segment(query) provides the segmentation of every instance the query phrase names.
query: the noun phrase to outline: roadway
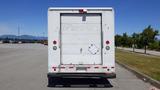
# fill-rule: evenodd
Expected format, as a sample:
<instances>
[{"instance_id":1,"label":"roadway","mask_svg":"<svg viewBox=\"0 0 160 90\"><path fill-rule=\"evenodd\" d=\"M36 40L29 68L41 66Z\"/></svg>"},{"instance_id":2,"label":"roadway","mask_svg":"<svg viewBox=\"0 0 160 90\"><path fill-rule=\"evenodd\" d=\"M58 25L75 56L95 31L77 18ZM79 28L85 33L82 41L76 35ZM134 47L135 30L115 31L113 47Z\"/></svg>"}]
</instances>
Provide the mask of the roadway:
<instances>
[{"instance_id":1,"label":"roadway","mask_svg":"<svg viewBox=\"0 0 160 90\"><path fill-rule=\"evenodd\" d=\"M127 70L120 66L116 64L116 69L117 77L116 79L104 80L98 79L100 80L89 79L68 79L68 84L72 80L71 87L63 87L63 85L59 85L54 88L47 87L47 46L46 46L39 44L0 44L0 90L149 90L152 86L148 83L146 83L139 79L133 74ZM91 87L86 83L91 80L92 82L92 80L96 82L98 86L99 87ZM103 83L107 83L109 87L103 87ZM73 82L77 83L77 85L72 85Z\"/></svg>"}]
</instances>

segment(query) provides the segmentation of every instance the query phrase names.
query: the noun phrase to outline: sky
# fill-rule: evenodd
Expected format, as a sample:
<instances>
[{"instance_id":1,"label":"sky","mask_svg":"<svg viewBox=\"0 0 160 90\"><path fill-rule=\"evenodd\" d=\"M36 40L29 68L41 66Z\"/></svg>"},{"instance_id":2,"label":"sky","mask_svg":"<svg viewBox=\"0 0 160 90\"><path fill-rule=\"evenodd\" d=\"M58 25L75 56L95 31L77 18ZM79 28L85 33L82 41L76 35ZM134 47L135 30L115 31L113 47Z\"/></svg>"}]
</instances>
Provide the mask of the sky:
<instances>
[{"instance_id":1,"label":"sky","mask_svg":"<svg viewBox=\"0 0 160 90\"><path fill-rule=\"evenodd\" d=\"M26 35L43 36L43 35L47 36L47 11L49 7L113 7L115 11L115 33L118 34L122 34L126 32L130 35L134 32L138 33L143 31L142 30L149 25L152 25L153 28L160 31L160 0L0 0L0 35L7 34L12 34L17 35L18 33L18 26L20 29L20 33L21 35L28 34Z\"/></svg>"}]
</instances>

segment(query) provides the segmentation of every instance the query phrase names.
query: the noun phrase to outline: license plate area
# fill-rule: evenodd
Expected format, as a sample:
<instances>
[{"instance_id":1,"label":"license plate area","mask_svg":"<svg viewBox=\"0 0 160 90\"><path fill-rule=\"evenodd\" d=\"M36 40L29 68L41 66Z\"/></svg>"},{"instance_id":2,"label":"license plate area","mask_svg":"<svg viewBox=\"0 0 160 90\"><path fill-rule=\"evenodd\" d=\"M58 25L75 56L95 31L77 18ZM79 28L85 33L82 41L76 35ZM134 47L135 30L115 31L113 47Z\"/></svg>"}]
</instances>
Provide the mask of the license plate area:
<instances>
[{"instance_id":1,"label":"license plate area","mask_svg":"<svg viewBox=\"0 0 160 90\"><path fill-rule=\"evenodd\" d=\"M87 69L87 67L76 67L76 70L79 71L86 71Z\"/></svg>"}]
</instances>

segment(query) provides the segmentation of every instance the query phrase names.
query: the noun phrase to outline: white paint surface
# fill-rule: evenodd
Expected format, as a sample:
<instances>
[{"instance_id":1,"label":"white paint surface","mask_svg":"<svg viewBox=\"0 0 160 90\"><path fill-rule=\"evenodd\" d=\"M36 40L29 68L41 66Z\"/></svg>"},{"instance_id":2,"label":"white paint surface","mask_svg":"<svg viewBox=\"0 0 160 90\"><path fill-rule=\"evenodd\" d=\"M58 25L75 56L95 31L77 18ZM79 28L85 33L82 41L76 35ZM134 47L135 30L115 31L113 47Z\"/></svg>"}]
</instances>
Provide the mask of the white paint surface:
<instances>
[{"instance_id":1,"label":"white paint surface","mask_svg":"<svg viewBox=\"0 0 160 90\"><path fill-rule=\"evenodd\" d=\"M114 37L114 12L112 8L82 8L78 7L80 8L50 8L48 12L48 64L48 68L50 73L57 73L61 72L70 73L81 73L75 69L79 64L83 67L92 67L85 72L89 73L94 73L92 72L101 73L113 73L115 72L115 68L111 68L111 67L115 67L115 58ZM86 9L87 13L80 14L79 11L81 9ZM53 44L53 40L57 40L57 44ZM53 50L53 46L57 46L57 50ZM107 45L106 45L106 44L107 39L111 43ZM107 46L111 47L110 48L109 50L104 49ZM72 66L72 64L74 68L72 70L68 67ZM52 67L56 67L56 71L54 71ZM65 69L60 69L61 66L65 67ZM102 68L107 66L109 68L105 69L104 68ZM100 67L99 68L95 69L96 66Z\"/></svg>"}]
</instances>

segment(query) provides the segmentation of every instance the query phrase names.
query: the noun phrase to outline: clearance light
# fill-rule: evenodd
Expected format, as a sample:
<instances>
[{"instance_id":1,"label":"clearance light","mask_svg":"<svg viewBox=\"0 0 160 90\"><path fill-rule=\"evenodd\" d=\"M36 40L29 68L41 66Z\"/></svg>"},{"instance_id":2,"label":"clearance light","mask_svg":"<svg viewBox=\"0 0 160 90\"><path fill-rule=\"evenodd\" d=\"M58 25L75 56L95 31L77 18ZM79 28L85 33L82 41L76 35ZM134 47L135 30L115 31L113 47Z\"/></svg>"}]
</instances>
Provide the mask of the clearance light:
<instances>
[{"instance_id":1,"label":"clearance light","mask_svg":"<svg viewBox=\"0 0 160 90\"><path fill-rule=\"evenodd\" d=\"M81 9L80 8L79 13L87 13L87 10L85 9Z\"/></svg>"}]
</instances>

